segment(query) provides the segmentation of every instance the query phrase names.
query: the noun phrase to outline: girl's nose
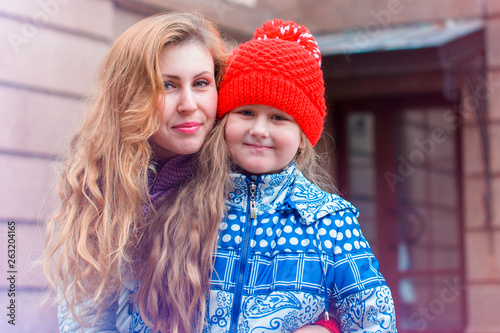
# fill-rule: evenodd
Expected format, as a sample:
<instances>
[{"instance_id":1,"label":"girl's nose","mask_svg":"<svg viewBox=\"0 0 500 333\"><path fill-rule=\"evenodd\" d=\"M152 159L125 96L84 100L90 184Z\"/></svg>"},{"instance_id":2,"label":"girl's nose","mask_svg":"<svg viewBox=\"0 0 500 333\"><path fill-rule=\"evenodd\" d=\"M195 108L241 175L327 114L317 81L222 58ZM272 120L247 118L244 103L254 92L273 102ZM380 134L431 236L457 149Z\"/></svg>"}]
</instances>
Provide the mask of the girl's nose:
<instances>
[{"instance_id":1,"label":"girl's nose","mask_svg":"<svg viewBox=\"0 0 500 333\"><path fill-rule=\"evenodd\" d=\"M250 135L258 137L268 137L269 135L269 126L268 122L264 119L257 117L253 123L249 131Z\"/></svg>"},{"instance_id":2,"label":"girl's nose","mask_svg":"<svg viewBox=\"0 0 500 333\"><path fill-rule=\"evenodd\" d=\"M178 111L182 113L191 112L192 112L196 111L197 107L192 91L188 89L184 89L181 93L179 102L178 107Z\"/></svg>"}]
</instances>

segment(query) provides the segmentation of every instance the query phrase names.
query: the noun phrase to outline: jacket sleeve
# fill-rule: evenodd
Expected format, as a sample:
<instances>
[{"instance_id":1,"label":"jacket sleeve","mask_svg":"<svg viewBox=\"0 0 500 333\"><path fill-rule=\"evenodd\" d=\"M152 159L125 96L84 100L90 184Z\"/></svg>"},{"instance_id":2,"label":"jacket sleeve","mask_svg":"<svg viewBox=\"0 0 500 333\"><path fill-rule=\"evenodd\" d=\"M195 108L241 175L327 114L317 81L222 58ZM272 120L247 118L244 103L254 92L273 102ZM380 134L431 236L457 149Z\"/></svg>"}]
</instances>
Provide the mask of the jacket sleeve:
<instances>
[{"instance_id":1,"label":"jacket sleeve","mask_svg":"<svg viewBox=\"0 0 500 333\"><path fill-rule=\"evenodd\" d=\"M387 286L379 286L352 294L334 304L337 312L337 316L341 322L342 332L379 332L383 333L388 332L397 332L395 321L394 305L390 290Z\"/></svg>"},{"instance_id":2,"label":"jacket sleeve","mask_svg":"<svg viewBox=\"0 0 500 333\"><path fill-rule=\"evenodd\" d=\"M333 255L328 260L328 269L327 282L331 287L332 293L330 297L331 311L340 322L341 332L359 333L368 332L387 333L397 332L395 321L395 314L393 298L384 278L379 270L379 264L372 252L367 241L363 235L357 219L357 211L348 209L338 212L328 217L328 221L322 221L331 226L329 234L331 243L321 244L333 251Z\"/></svg>"},{"instance_id":3,"label":"jacket sleeve","mask_svg":"<svg viewBox=\"0 0 500 333\"><path fill-rule=\"evenodd\" d=\"M118 300L114 301L105 309L101 313L97 320L95 320L97 312L94 307L91 301L87 301L78 310L84 312L81 318L85 325L83 326L76 320L70 310L66 301L62 299L59 303L58 313L59 329L61 333L77 333L81 332L86 333L119 333L117 326L117 320Z\"/></svg>"}]
</instances>

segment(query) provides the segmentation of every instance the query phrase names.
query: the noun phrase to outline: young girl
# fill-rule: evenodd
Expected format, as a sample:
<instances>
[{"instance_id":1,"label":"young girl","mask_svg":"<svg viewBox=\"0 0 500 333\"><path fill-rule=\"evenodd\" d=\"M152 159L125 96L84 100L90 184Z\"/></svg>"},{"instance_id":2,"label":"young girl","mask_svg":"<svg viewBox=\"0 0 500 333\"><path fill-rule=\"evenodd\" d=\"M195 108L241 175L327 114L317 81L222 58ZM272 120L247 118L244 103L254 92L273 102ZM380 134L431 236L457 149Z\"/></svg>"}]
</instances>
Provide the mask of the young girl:
<instances>
[{"instance_id":1,"label":"young girl","mask_svg":"<svg viewBox=\"0 0 500 333\"><path fill-rule=\"evenodd\" d=\"M148 318L152 326L165 332L189 332L202 321L218 226L225 207L200 193L192 200L204 199L209 204L193 211L191 202L176 203L176 196L182 184L197 172L197 159L191 155L198 151L214 124L217 108L217 84L226 59L225 48L216 27L199 16L185 13L170 13L147 18L127 30L112 45L102 65L97 89L81 128L73 139L69 156L65 163L60 183L61 209L48 225L48 239L44 257L46 274L60 296L60 332L109 332L128 331L132 325L129 307L129 296L133 291L133 299L144 318Z\"/></svg>"},{"instance_id":2,"label":"young girl","mask_svg":"<svg viewBox=\"0 0 500 333\"><path fill-rule=\"evenodd\" d=\"M323 76L320 67L321 56L313 37L305 27L276 19L266 23L256 31L253 39L234 50L220 88L218 117L220 121L202 150L201 158L207 160L206 168L213 170L212 183L228 183L227 211L221 225L205 320L205 332L292 332L302 327L302 333L314 327L307 327L329 312L339 320L342 332L396 332L394 308L390 290L380 272L378 263L361 231L357 218L359 212L353 205L334 194L320 190L321 180L314 147L322 132L324 118L326 113ZM221 171L229 169L233 172L228 176Z\"/></svg>"}]
</instances>

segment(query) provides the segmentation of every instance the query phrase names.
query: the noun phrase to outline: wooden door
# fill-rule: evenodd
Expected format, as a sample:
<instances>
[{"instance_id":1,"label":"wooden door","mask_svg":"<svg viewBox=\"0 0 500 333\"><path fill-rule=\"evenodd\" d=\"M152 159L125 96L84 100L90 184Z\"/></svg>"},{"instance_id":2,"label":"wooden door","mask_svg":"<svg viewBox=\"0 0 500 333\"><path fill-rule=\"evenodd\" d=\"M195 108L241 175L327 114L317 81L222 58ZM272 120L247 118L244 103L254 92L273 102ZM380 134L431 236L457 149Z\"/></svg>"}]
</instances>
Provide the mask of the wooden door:
<instances>
[{"instance_id":1,"label":"wooden door","mask_svg":"<svg viewBox=\"0 0 500 333\"><path fill-rule=\"evenodd\" d=\"M386 278L394 296L397 318L397 326L400 333L427 332L463 332L465 325L465 306L463 244L459 146L460 142L455 113L452 106L440 100L423 98L346 103L337 108L339 116L337 120L338 146L340 150L339 181L340 191L345 190L345 196L361 211L360 220L362 229L380 263L382 273Z\"/></svg>"}]
</instances>

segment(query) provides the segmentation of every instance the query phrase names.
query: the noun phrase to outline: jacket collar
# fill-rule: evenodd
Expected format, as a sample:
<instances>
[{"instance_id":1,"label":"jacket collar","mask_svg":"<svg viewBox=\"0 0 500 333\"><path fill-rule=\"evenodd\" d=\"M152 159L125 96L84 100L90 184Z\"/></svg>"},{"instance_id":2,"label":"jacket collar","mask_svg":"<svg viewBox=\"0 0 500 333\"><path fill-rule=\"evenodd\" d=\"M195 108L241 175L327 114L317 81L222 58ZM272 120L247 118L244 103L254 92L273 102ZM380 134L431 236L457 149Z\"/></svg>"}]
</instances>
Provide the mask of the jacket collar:
<instances>
[{"instance_id":1,"label":"jacket collar","mask_svg":"<svg viewBox=\"0 0 500 333\"><path fill-rule=\"evenodd\" d=\"M352 204L335 194L331 194L323 191L304 177L302 173L295 168L295 163L292 163L277 174L264 175L260 176L247 176L238 173L234 173L230 175L234 188L231 192L228 199L228 205L231 207L240 207L246 209L248 204L249 192L249 186L253 181L256 186L255 200L257 207L258 215L268 214L272 214L278 211L296 210L300 216L300 222L307 225L311 224L323 217L339 211L342 216L345 210L350 210L357 217L358 211Z\"/></svg>"}]
</instances>

